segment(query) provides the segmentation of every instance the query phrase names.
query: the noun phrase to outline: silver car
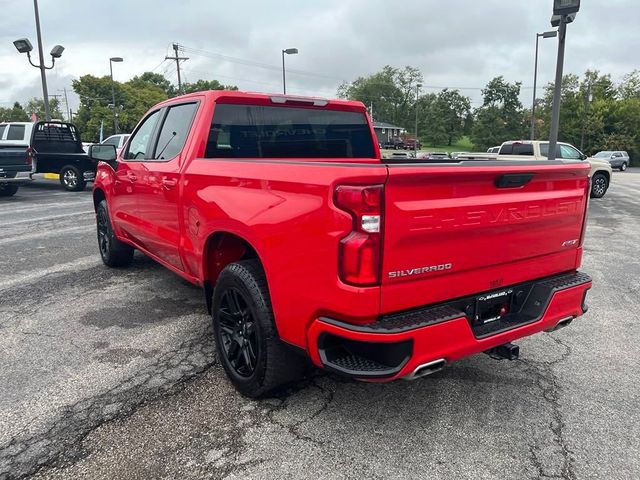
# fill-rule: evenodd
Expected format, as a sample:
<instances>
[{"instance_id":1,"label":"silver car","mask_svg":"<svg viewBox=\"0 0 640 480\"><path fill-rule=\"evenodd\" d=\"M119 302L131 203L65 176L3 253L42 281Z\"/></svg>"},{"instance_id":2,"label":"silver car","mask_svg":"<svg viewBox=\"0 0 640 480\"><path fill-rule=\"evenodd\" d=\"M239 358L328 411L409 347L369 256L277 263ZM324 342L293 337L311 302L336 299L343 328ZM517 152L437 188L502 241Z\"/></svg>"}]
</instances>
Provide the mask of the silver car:
<instances>
[{"instance_id":1,"label":"silver car","mask_svg":"<svg viewBox=\"0 0 640 480\"><path fill-rule=\"evenodd\" d=\"M595 158L605 159L610 163L612 168L616 168L622 171L626 170L630 163L630 157L626 151L601 151L594 155Z\"/></svg>"}]
</instances>

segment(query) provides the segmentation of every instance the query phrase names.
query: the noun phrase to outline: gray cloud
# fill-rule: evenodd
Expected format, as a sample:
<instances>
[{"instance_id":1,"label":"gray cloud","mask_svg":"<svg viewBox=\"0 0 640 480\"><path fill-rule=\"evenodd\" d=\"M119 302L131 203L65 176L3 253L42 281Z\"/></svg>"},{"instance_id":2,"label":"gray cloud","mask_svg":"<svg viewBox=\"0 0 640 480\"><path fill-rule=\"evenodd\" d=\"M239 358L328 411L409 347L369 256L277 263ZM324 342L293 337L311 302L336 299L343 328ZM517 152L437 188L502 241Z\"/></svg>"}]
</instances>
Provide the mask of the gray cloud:
<instances>
[{"instance_id":1,"label":"gray cloud","mask_svg":"<svg viewBox=\"0 0 640 480\"><path fill-rule=\"evenodd\" d=\"M175 82L175 64L163 61L171 42L177 42L191 49L186 55L191 58L183 65L186 81L212 77L247 90L279 91L281 87L280 49L298 47L301 54L287 57L289 92L333 97L340 82L378 71L385 64L397 66L412 65L421 69L428 87L468 87L462 91L479 104L481 96L480 89L494 76L503 75L511 81L523 81L522 102L530 103L535 33L549 28L552 1L456 0L407 0L400 2L353 0L326 0L322 2L239 0L235 2L191 1L176 2L140 1L80 2L73 0L41 1L41 17L46 52L56 43L65 44L66 50L55 70L48 73L52 91L70 86L70 80L83 74L106 75L109 71L108 57L116 55L123 56L126 62L116 65L114 73L116 80L123 80L154 68ZM638 66L640 9L637 0L585 0L575 23L569 26L565 72L582 73L589 67L612 73L615 80ZM24 57L16 53L11 42L26 35L35 43L32 5L28 2L0 0L0 103L41 95L38 71L28 65ZM556 40L543 40L540 45L540 85L554 77ZM225 55L272 66L265 69L202 52Z\"/></svg>"}]
</instances>

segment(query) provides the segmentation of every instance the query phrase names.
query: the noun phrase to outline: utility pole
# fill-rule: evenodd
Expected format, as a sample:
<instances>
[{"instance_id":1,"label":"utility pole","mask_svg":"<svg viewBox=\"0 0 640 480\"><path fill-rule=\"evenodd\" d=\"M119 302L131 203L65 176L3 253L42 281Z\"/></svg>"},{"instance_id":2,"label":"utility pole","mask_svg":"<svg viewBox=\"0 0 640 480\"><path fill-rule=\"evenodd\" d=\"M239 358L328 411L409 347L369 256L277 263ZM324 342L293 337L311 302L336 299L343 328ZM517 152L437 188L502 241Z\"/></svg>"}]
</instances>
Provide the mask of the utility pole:
<instances>
[{"instance_id":1,"label":"utility pole","mask_svg":"<svg viewBox=\"0 0 640 480\"><path fill-rule=\"evenodd\" d=\"M188 57L180 57L178 51L180 46L176 43L173 43L172 46L176 56L172 57L166 56L165 59L168 60L175 60L176 62L177 69L178 89L178 93L181 94L182 92L182 88L180 68L180 60L185 61L189 59Z\"/></svg>"},{"instance_id":2,"label":"utility pole","mask_svg":"<svg viewBox=\"0 0 640 480\"><path fill-rule=\"evenodd\" d=\"M68 100L66 87L63 89L58 89L58 91L61 91L65 94L61 95L64 97L65 105L65 110L67 115L67 119L70 123L71 119L71 117Z\"/></svg>"},{"instance_id":3,"label":"utility pole","mask_svg":"<svg viewBox=\"0 0 640 480\"><path fill-rule=\"evenodd\" d=\"M45 119L50 122L51 119L49 105L48 92L45 69L43 53L42 38L40 24L39 12L37 0L34 0L35 19L39 57L39 66L41 74L41 78L43 93L43 97L45 113Z\"/></svg>"},{"instance_id":4,"label":"utility pole","mask_svg":"<svg viewBox=\"0 0 640 480\"><path fill-rule=\"evenodd\" d=\"M420 84L416 84L415 110L415 128L414 151L414 155L417 155L418 135L418 116L419 94L419 89L420 89L422 85Z\"/></svg>"},{"instance_id":5,"label":"utility pole","mask_svg":"<svg viewBox=\"0 0 640 480\"><path fill-rule=\"evenodd\" d=\"M559 41L557 59L555 84L553 100L551 123L549 141L548 160L556 160L556 152L559 127L559 122L561 95L561 89L563 74L563 70L565 50L567 22L565 16L560 16L559 23Z\"/></svg>"},{"instance_id":6,"label":"utility pole","mask_svg":"<svg viewBox=\"0 0 640 480\"><path fill-rule=\"evenodd\" d=\"M62 97L62 95L60 94L48 94L49 98L54 98L58 103L58 108L59 106L59 102L58 98ZM51 118L48 119L51 120ZM50 118L50 115L49 116Z\"/></svg>"},{"instance_id":7,"label":"utility pole","mask_svg":"<svg viewBox=\"0 0 640 480\"><path fill-rule=\"evenodd\" d=\"M586 117L588 116L590 103L592 99L591 84L590 82L587 87L587 90L585 98L585 106L582 118L581 138L580 145L580 150L584 152L585 129L585 125Z\"/></svg>"}]
</instances>

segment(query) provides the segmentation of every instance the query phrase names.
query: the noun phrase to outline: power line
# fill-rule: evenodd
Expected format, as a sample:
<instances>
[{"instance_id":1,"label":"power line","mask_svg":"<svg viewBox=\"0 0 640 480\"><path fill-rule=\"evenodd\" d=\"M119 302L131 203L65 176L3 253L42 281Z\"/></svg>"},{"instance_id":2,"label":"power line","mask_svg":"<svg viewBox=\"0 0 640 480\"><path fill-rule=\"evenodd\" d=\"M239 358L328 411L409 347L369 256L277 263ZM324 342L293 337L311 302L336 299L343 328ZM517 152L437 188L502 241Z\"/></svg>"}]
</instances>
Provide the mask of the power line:
<instances>
[{"instance_id":1,"label":"power line","mask_svg":"<svg viewBox=\"0 0 640 480\"><path fill-rule=\"evenodd\" d=\"M236 63L279 72L281 71L281 66L254 61L207 51L183 46L180 46L180 49L185 52L210 58L221 59L229 62ZM341 81L346 81L344 78L296 69L287 68L287 74L291 73L300 75L304 75Z\"/></svg>"}]
</instances>

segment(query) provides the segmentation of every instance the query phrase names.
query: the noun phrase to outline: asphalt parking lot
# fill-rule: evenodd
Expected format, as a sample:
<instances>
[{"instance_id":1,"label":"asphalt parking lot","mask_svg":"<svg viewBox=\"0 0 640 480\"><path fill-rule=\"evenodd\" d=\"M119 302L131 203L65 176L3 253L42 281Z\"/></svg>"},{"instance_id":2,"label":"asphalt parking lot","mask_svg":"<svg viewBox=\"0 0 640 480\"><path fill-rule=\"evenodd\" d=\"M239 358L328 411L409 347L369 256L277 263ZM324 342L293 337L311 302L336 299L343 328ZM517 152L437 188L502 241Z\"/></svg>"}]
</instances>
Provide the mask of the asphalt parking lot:
<instances>
[{"instance_id":1,"label":"asphalt parking lot","mask_svg":"<svg viewBox=\"0 0 640 480\"><path fill-rule=\"evenodd\" d=\"M232 389L217 361L202 292L137 252L132 268L112 271L102 266L97 250L90 188L78 194L65 192L56 182L39 180L21 189L15 197L0 200L0 479L33 475L49 479L164 478L503 478L640 479L640 314L640 168L616 174L605 198L591 201L583 269L594 278L589 313L558 333L542 334L520 341L521 357L516 362L496 361L484 355L470 357L422 380L378 385L353 382L320 372L278 397L257 401L246 400Z\"/></svg>"}]
</instances>

